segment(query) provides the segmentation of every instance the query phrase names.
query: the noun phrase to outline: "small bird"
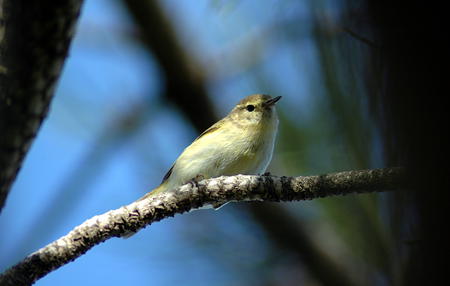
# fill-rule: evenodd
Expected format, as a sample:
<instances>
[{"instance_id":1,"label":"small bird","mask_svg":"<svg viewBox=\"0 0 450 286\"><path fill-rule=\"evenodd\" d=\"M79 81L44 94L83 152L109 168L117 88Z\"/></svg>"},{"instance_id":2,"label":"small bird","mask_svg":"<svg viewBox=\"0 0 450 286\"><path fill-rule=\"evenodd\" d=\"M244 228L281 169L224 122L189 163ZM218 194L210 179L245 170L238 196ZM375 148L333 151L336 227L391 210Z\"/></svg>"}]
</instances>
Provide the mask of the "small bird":
<instances>
[{"instance_id":1,"label":"small bird","mask_svg":"<svg viewBox=\"0 0 450 286\"><path fill-rule=\"evenodd\" d=\"M181 154L166 174L159 186L138 200L141 200L160 193L170 191L196 178L207 179L224 175L229 176L240 174L252 175L264 173L271 160L278 127L278 119L275 108L275 103L280 100L282 96L272 97L261 94L255 94L242 99L232 110L228 115L213 125L197 137Z\"/></svg>"}]
</instances>

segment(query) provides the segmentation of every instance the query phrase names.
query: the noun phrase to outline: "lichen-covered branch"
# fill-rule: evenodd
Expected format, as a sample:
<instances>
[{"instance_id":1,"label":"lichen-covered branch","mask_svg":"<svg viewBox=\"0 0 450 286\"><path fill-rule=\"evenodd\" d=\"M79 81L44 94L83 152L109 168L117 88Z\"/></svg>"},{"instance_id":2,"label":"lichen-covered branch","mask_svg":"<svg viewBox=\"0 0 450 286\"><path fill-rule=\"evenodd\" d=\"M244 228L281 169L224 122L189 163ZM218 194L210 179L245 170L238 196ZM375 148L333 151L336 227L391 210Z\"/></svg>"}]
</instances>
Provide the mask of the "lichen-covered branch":
<instances>
[{"instance_id":1,"label":"lichen-covered branch","mask_svg":"<svg viewBox=\"0 0 450 286\"><path fill-rule=\"evenodd\" d=\"M96 245L112 237L119 237L138 230L147 226L154 222L204 206L221 204L230 201L296 201L356 193L378 192L399 189L403 186L403 179L402 170L398 168L379 169L343 172L316 176L296 177L256 176L242 175L215 178L187 184L171 192L165 193L136 202L94 217L86 221L64 236L28 256L24 260L8 270L0 276L0 285L30 285L53 270L77 258Z\"/></svg>"},{"instance_id":2,"label":"lichen-covered branch","mask_svg":"<svg viewBox=\"0 0 450 286\"><path fill-rule=\"evenodd\" d=\"M63 66L74 31L75 24L79 14L82 0L55 1L45 0L0 0L0 211L4 204L10 187L17 174L23 159L42 122L46 115L54 92L54 88Z\"/></svg>"}]
</instances>

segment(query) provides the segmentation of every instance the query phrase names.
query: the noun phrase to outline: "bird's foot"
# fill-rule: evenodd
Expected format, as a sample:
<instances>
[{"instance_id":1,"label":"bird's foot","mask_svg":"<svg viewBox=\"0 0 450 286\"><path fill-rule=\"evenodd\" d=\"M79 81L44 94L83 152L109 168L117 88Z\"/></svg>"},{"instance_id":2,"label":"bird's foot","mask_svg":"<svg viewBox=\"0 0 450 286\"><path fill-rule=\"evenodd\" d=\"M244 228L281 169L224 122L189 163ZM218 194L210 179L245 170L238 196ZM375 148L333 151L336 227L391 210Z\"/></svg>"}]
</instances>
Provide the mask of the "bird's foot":
<instances>
[{"instance_id":1,"label":"bird's foot","mask_svg":"<svg viewBox=\"0 0 450 286\"><path fill-rule=\"evenodd\" d=\"M187 183L191 184L193 188L194 187L198 187L198 182L206 178L205 177L205 176L201 174L199 174L194 177L195 178L190 179Z\"/></svg>"}]
</instances>

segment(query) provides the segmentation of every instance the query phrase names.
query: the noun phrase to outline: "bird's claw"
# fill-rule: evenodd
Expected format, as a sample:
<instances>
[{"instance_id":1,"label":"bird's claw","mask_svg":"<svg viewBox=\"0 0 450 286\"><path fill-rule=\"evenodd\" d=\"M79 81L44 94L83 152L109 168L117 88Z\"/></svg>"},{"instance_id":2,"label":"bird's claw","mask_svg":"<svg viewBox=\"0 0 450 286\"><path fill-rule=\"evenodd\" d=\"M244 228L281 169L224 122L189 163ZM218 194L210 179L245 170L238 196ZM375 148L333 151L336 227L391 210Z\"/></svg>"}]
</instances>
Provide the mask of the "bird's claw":
<instances>
[{"instance_id":1,"label":"bird's claw","mask_svg":"<svg viewBox=\"0 0 450 286\"><path fill-rule=\"evenodd\" d=\"M196 187L198 186L198 182L206 178L205 177L205 176L201 174L196 175L195 177L188 181L188 183L192 185L192 187Z\"/></svg>"}]
</instances>

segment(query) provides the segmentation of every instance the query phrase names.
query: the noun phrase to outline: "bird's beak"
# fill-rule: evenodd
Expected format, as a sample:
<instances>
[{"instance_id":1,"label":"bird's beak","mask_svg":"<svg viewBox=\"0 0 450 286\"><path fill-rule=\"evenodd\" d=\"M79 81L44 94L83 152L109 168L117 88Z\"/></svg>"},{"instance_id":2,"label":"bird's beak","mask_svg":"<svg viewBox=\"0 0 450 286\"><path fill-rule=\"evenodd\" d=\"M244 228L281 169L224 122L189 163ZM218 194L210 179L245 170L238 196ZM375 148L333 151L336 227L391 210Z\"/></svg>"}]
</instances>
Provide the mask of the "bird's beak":
<instances>
[{"instance_id":1,"label":"bird's beak","mask_svg":"<svg viewBox=\"0 0 450 286\"><path fill-rule=\"evenodd\" d=\"M264 102L264 106L268 107L272 106L283 97L279 96L278 96L273 98L272 98Z\"/></svg>"}]
</instances>

